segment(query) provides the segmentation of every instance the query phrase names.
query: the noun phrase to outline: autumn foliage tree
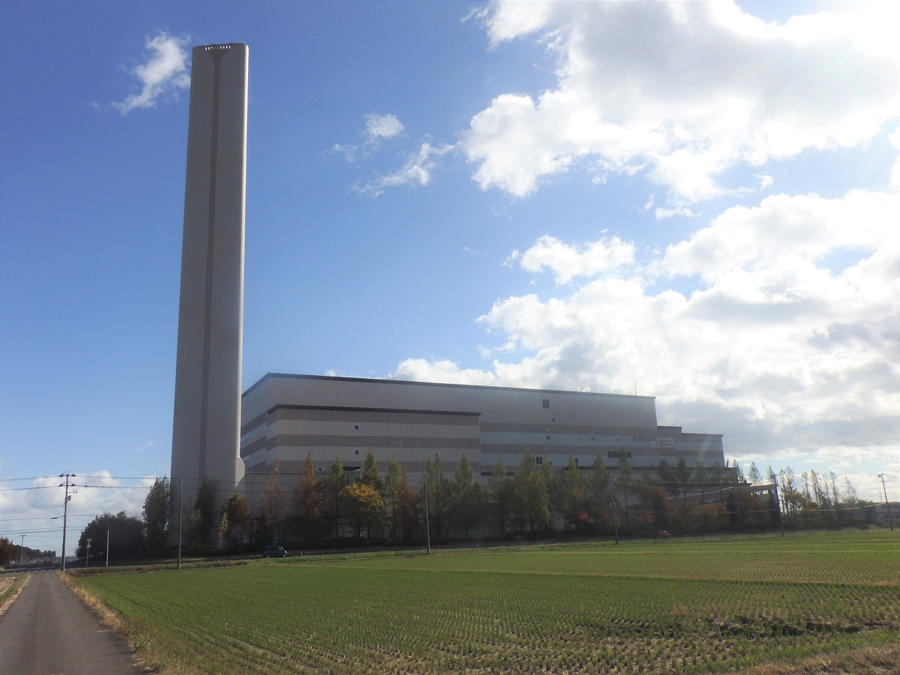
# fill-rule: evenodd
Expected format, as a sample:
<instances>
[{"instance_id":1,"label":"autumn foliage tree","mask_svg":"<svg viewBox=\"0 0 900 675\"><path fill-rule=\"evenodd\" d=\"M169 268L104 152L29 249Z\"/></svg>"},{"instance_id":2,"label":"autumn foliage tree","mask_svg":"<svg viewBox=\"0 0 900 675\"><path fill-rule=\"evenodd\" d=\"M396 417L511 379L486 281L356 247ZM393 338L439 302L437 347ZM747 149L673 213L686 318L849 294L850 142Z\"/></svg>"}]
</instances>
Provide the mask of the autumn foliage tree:
<instances>
[{"instance_id":1,"label":"autumn foliage tree","mask_svg":"<svg viewBox=\"0 0 900 675\"><path fill-rule=\"evenodd\" d=\"M507 474L506 466L501 459L497 461L489 481L489 494L491 498L491 505L500 536L505 536L512 526L515 516L515 486L512 479Z\"/></svg>"},{"instance_id":2,"label":"autumn foliage tree","mask_svg":"<svg viewBox=\"0 0 900 675\"><path fill-rule=\"evenodd\" d=\"M5 565L12 561L14 554L14 545L6 538L0 538L0 566Z\"/></svg>"},{"instance_id":3,"label":"autumn foliage tree","mask_svg":"<svg viewBox=\"0 0 900 675\"><path fill-rule=\"evenodd\" d=\"M372 486L362 482L357 482L346 486L341 490L340 499L345 519L355 528L357 538L361 537L363 529L365 529L367 538L371 538L378 531L385 513L385 505L380 493Z\"/></svg>"},{"instance_id":4,"label":"autumn foliage tree","mask_svg":"<svg viewBox=\"0 0 900 675\"><path fill-rule=\"evenodd\" d=\"M411 488L406 468L402 467L401 474L396 492L396 517L395 526L399 532L399 540L406 545L414 539L419 519L419 512L416 496Z\"/></svg>"},{"instance_id":5,"label":"autumn foliage tree","mask_svg":"<svg viewBox=\"0 0 900 675\"><path fill-rule=\"evenodd\" d=\"M537 468L536 461L530 451L526 450L514 478L517 521L521 527L526 528L530 534L544 529L549 526L551 517L549 492L545 472Z\"/></svg>"},{"instance_id":6,"label":"autumn foliage tree","mask_svg":"<svg viewBox=\"0 0 900 675\"><path fill-rule=\"evenodd\" d=\"M341 459L337 458L331 467L322 484L322 492L323 514L331 528L334 538L338 539L340 535L342 517L341 510L341 492L348 482Z\"/></svg>"},{"instance_id":7,"label":"autumn foliage tree","mask_svg":"<svg viewBox=\"0 0 900 675\"><path fill-rule=\"evenodd\" d=\"M261 538L271 541L281 540L283 534L284 508L284 490L281 484L280 467L279 461L275 460L269 477L263 490L261 509L260 528Z\"/></svg>"},{"instance_id":8,"label":"autumn foliage tree","mask_svg":"<svg viewBox=\"0 0 900 675\"><path fill-rule=\"evenodd\" d=\"M252 523L252 515L251 508L247 500L239 494L235 493L229 499L225 507L224 515L227 519L227 527L224 534L231 544L242 544L250 534Z\"/></svg>"},{"instance_id":9,"label":"autumn foliage tree","mask_svg":"<svg viewBox=\"0 0 900 675\"><path fill-rule=\"evenodd\" d=\"M482 498L481 489L474 479L474 472L466 454L463 454L451 485L451 520L457 528L463 531L465 539L469 537L469 533L477 524L481 518L482 508Z\"/></svg>"},{"instance_id":10,"label":"autumn foliage tree","mask_svg":"<svg viewBox=\"0 0 900 675\"><path fill-rule=\"evenodd\" d=\"M736 463L725 469L679 460L674 464L633 469L626 449L608 453L616 460L610 476L600 454L583 467L573 455L565 467L553 467L546 455L539 460L526 450L513 476L499 460L485 486L476 480L474 468L464 453L451 479L446 478L439 454L427 460L417 495L412 489L405 467L392 455L384 476L379 476L376 452L368 451L358 472L347 474L339 457L326 475L319 477L310 452L294 489L293 508L286 519L283 513L284 498L277 466L263 492L258 539L274 540L288 533L294 543L316 541L331 528L335 541L352 529L359 538L408 544L425 540L424 508L427 495L432 539L438 541L451 535L469 538L475 533L504 536L522 534L541 535L562 519L570 530L646 536L668 529L675 535L708 531L835 526L865 519L864 504L857 499L852 484L832 473L808 471L797 477L789 468L779 474L768 468L769 486L756 479L762 472L751 467L754 484L741 481L741 469ZM228 507L220 521L221 538L235 538L234 531L244 521ZM285 530L279 527L280 521L291 525Z\"/></svg>"},{"instance_id":11,"label":"autumn foliage tree","mask_svg":"<svg viewBox=\"0 0 900 675\"><path fill-rule=\"evenodd\" d=\"M308 453L299 481L295 490L294 500L296 509L296 523L301 537L308 543L315 541L324 533L323 502L322 485L316 478L314 465L311 453Z\"/></svg>"},{"instance_id":12,"label":"autumn foliage tree","mask_svg":"<svg viewBox=\"0 0 900 675\"><path fill-rule=\"evenodd\" d=\"M189 518L189 538L198 543L204 544L209 542L213 529L218 520L215 510L215 500L216 484L214 480L204 477L200 484L194 505L194 509Z\"/></svg>"},{"instance_id":13,"label":"autumn foliage tree","mask_svg":"<svg viewBox=\"0 0 900 675\"><path fill-rule=\"evenodd\" d=\"M433 536L436 540L440 540L446 535L448 518L451 504L451 487L449 481L445 478L443 464L437 452L426 464L422 488L420 492L420 498L423 503L428 499L428 516L431 520L433 528Z\"/></svg>"},{"instance_id":14,"label":"autumn foliage tree","mask_svg":"<svg viewBox=\"0 0 900 675\"><path fill-rule=\"evenodd\" d=\"M567 524L574 529L587 524L588 494L584 479L581 474L577 463L574 457L570 457L568 463L555 483L554 497L553 502L554 510L562 516Z\"/></svg>"}]
</instances>

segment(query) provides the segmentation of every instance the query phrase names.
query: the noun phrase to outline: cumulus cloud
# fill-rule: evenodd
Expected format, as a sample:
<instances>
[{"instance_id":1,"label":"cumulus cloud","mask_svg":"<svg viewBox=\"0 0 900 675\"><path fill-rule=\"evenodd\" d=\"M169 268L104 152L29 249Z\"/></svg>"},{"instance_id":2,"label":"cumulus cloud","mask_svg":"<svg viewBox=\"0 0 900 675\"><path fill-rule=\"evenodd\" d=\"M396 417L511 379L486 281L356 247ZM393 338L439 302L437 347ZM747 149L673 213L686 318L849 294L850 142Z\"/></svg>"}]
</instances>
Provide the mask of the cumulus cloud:
<instances>
[{"instance_id":1,"label":"cumulus cloud","mask_svg":"<svg viewBox=\"0 0 900 675\"><path fill-rule=\"evenodd\" d=\"M15 491L0 491L0 510L3 514L3 536L18 538L23 533L25 537L25 546L36 549L61 551L64 491L60 484L64 479L55 476L37 478L24 485L15 482ZM68 507L67 553L71 556L74 552L81 531L93 518L106 512L113 513L125 512L129 516L141 518L144 499L156 477L150 476L137 480L115 478L107 470L86 474L76 473L70 493L72 498ZM10 483L2 483L3 488L9 489Z\"/></svg>"},{"instance_id":2,"label":"cumulus cloud","mask_svg":"<svg viewBox=\"0 0 900 675\"><path fill-rule=\"evenodd\" d=\"M369 194L375 197L380 196L387 187L408 186L425 186L430 183L433 172L437 165L437 159L453 150L453 146L448 144L435 145L423 140L416 152L408 155L402 167L395 171L383 175L371 182L356 188L360 192Z\"/></svg>"},{"instance_id":3,"label":"cumulus cloud","mask_svg":"<svg viewBox=\"0 0 900 675\"><path fill-rule=\"evenodd\" d=\"M556 86L537 95L507 92L498 94L488 107L473 116L459 147L476 167L473 178L483 189L497 188L516 196L530 195L544 180L590 161L593 170L630 172L643 165L650 179L667 188L675 207L721 195L725 189L716 180L722 171L740 162L759 166L770 160L794 156L805 150L856 146L872 138L900 112L900 58L885 27L897 24L893 6L829 6L829 11L794 18L782 24L761 21L731 2L694 3L612 2L519 2L499 0L479 14L493 46L525 37L540 40L556 64Z\"/></svg>"},{"instance_id":4,"label":"cumulus cloud","mask_svg":"<svg viewBox=\"0 0 900 675\"><path fill-rule=\"evenodd\" d=\"M617 237L604 237L597 241L579 246L570 245L550 235L546 235L539 238L535 244L524 252L514 251L503 265L519 264L526 271L537 272L547 269L552 271L557 284L564 284L579 276L592 276L624 266L634 261L634 245Z\"/></svg>"},{"instance_id":5,"label":"cumulus cloud","mask_svg":"<svg viewBox=\"0 0 900 675\"><path fill-rule=\"evenodd\" d=\"M380 139L385 138L391 138L398 135L403 132L404 126L396 116L392 114L386 114L384 115L372 113L364 116L367 140L370 142L376 142Z\"/></svg>"},{"instance_id":6,"label":"cumulus cloud","mask_svg":"<svg viewBox=\"0 0 900 675\"><path fill-rule=\"evenodd\" d=\"M141 89L139 93L129 95L125 99L111 104L123 114L138 109L154 107L159 98L169 93L175 93L190 86L190 76L187 68L188 53L185 47L189 38L172 36L166 33L160 33L155 36L146 38L145 47L149 53L147 61L135 67L132 72L138 79Z\"/></svg>"},{"instance_id":7,"label":"cumulus cloud","mask_svg":"<svg viewBox=\"0 0 900 675\"><path fill-rule=\"evenodd\" d=\"M545 235L523 253L513 252L506 264L554 275L558 283L580 281L545 298L533 293L500 298L478 321L486 330L521 351L497 359L498 350L482 349L482 357L495 359L486 368L464 369L449 361L412 359L399 364L396 375L415 379L631 393L636 383L642 393L657 395L660 423L679 423L692 430L724 432L728 456L761 456L776 465L808 463L846 471L876 457L883 470L900 470L900 367L900 235L896 226L900 205L900 193L854 190L839 197L772 195L753 207L736 206L726 209L702 228L644 262L635 262L633 244L606 236L593 243L573 245ZM856 252L845 265L829 264L829 255L848 250Z\"/></svg>"}]
</instances>

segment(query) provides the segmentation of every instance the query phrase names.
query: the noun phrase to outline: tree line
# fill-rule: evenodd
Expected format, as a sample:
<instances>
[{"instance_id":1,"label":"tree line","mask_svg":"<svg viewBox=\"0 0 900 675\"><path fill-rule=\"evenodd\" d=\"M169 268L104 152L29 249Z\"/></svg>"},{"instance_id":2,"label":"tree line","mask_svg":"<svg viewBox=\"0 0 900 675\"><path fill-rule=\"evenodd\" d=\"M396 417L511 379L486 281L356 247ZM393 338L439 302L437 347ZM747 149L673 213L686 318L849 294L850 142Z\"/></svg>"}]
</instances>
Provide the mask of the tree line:
<instances>
[{"instance_id":1,"label":"tree line","mask_svg":"<svg viewBox=\"0 0 900 675\"><path fill-rule=\"evenodd\" d=\"M672 466L664 460L651 472L634 469L625 455L610 472L598 456L591 467L579 467L574 457L558 472L526 451L518 465L510 469L498 461L483 487L475 478L473 467L464 454L452 476L446 474L439 454L427 460L420 489L412 489L405 467L393 456L382 475L373 452L368 452L360 468L348 473L339 458L320 477L310 453L298 474L283 474L276 460L254 510L244 496L233 492L219 512L215 510L217 485L208 479L201 482L194 505L182 513L182 540L198 551L242 551L275 541L295 548L358 544L411 545L424 542L428 528L432 542L459 541L475 538L543 537L564 534L582 535L651 536L664 530L674 535L732 530L757 531L780 528L838 526L865 520L870 514L848 480L810 471L795 476L790 468L763 473L752 463L747 479L739 465L708 468L697 462L692 468L682 459ZM143 529L147 554L166 552L178 519L168 479L158 479L145 499Z\"/></svg>"},{"instance_id":2,"label":"tree line","mask_svg":"<svg viewBox=\"0 0 900 675\"><path fill-rule=\"evenodd\" d=\"M373 452L367 453L360 468L348 472L337 458L326 473L318 476L310 453L298 474L283 474L276 460L254 508L242 494L230 493L223 507L216 508L218 487L211 479L201 481L195 501L180 514L170 480L159 477L146 495L141 518L107 513L97 517L82 531L76 555L83 560L91 538L91 556L105 557L108 532L110 562L171 554L180 519L181 538L189 553L256 550L265 543L277 542L293 547L324 547L338 545L417 545L425 542L427 529L433 542L574 535L652 536L663 531L676 535L712 532L833 527L872 521L872 503L859 499L850 480L811 470L796 474L788 466L776 473L770 466L764 473L752 462L746 479L738 463L713 468L661 461L653 473L632 467L627 456L618 457L611 471L598 456L591 467L580 467L574 457L558 472L526 451L518 465L510 468L498 461L483 486L476 480L473 467L464 454L452 476L446 474L439 454L427 460L420 488L413 490L405 467L393 456L382 475Z\"/></svg>"}]
</instances>

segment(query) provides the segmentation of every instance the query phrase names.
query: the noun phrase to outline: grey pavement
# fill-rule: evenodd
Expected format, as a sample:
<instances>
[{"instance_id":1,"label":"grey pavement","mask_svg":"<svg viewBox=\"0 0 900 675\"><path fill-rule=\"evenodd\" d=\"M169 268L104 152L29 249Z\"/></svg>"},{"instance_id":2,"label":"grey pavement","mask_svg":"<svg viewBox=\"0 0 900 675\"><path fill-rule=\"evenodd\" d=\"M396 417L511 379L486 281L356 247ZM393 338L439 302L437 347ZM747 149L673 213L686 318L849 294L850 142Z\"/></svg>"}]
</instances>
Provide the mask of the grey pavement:
<instances>
[{"instance_id":1,"label":"grey pavement","mask_svg":"<svg viewBox=\"0 0 900 675\"><path fill-rule=\"evenodd\" d=\"M102 625L99 619L67 588L54 571L33 572L29 581L17 599L0 618L0 672L27 675L77 675L91 673L137 673L146 672L137 663L127 643L112 630Z\"/></svg>"}]
</instances>

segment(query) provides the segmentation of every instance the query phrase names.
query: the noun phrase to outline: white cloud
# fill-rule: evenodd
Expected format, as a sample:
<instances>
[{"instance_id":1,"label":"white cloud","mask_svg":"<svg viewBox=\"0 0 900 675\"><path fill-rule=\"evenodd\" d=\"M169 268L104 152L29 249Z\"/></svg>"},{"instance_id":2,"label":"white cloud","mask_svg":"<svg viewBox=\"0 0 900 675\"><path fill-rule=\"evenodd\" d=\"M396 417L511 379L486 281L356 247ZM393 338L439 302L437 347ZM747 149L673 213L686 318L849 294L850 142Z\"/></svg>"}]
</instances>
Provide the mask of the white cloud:
<instances>
[{"instance_id":1,"label":"white cloud","mask_svg":"<svg viewBox=\"0 0 900 675\"><path fill-rule=\"evenodd\" d=\"M682 205L678 205L670 207L656 207L654 210L655 219L660 220L677 216L692 217L696 217L697 215L693 210L686 206Z\"/></svg>"},{"instance_id":2,"label":"white cloud","mask_svg":"<svg viewBox=\"0 0 900 675\"><path fill-rule=\"evenodd\" d=\"M17 491L0 492L0 511L3 515L3 531L0 536L18 537L25 534L24 546L35 549L61 551L62 536L64 488L59 487L63 479L55 476L37 478L26 485L16 484ZM148 476L136 481L112 477L108 470L88 474L76 473L70 490L71 500L68 506L67 552L70 556L74 553L82 529L95 517L107 512L115 514L123 511L129 516L141 518L144 499L156 477ZM5 489L9 483L2 483Z\"/></svg>"},{"instance_id":3,"label":"white cloud","mask_svg":"<svg viewBox=\"0 0 900 675\"><path fill-rule=\"evenodd\" d=\"M803 150L855 146L875 136L886 122L900 114L900 56L886 27L896 25L895 9L888 4L828 6L832 11L794 18L783 24L762 22L730 2L699 3L519 2L500 0L479 14L494 47L529 36L542 42L557 65L557 86L535 96L524 93L502 93L472 118L459 146L476 166L473 178L484 189L495 187L517 196L530 195L545 179L578 166L585 158L604 171L633 171L637 165L646 165L649 179L667 187L674 202L694 202L723 194L715 178L724 170L740 162L760 167L769 160L794 156Z\"/></svg>"},{"instance_id":4,"label":"white cloud","mask_svg":"<svg viewBox=\"0 0 900 675\"><path fill-rule=\"evenodd\" d=\"M425 186L430 183L432 173L437 165L436 159L452 151L454 146L446 144L434 146L424 140L415 153L408 155L402 167L396 171L381 176L369 183L357 188L359 192L369 194L375 197L380 196L386 188L406 185L411 186Z\"/></svg>"},{"instance_id":5,"label":"white cloud","mask_svg":"<svg viewBox=\"0 0 900 675\"><path fill-rule=\"evenodd\" d=\"M630 264L634 261L634 246L616 237L604 237L597 241L581 246L569 245L550 235L546 235L539 238L535 244L523 253L514 251L504 264L514 261L527 271L539 272L546 268L552 271L557 284L564 284L579 276L594 276Z\"/></svg>"},{"instance_id":6,"label":"white cloud","mask_svg":"<svg viewBox=\"0 0 900 675\"><path fill-rule=\"evenodd\" d=\"M426 381L452 383L480 384L489 385L495 384L497 380L495 374L475 369L461 369L454 362L447 360L429 360L418 358L410 358L401 362L391 377L402 380Z\"/></svg>"},{"instance_id":7,"label":"white cloud","mask_svg":"<svg viewBox=\"0 0 900 675\"><path fill-rule=\"evenodd\" d=\"M790 270L795 273L810 272L813 263L828 253L838 249L872 250L884 246L895 246L898 238L895 226L900 208L900 196L895 193L876 193L864 191L851 191L840 199L827 199L814 195L787 196L783 194L767 197L755 208L733 207L720 214L709 226L696 232L688 239L669 246L661 262L663 268L671 274L690 276L697 275L709 281L725 282L743 271L764 275L768 269L777 274Z\"/></svg>"},{"instance_id":8,"label":"white cloud","mask_svg":"<svg viewBox=\"0 0 900 675\"><path fill-rule=\"evenodd\" d=\"M464 369L446 360L409 359L398 366L397 375L413 379L631 393L636 383L642 393L657 395L660 423L680 423L690 430L725 433L727 455L764 457L777 468L785 462L856 475L861 493L871 485L862 464L900 473L900 367L900 232L897 227L900 204L899 193L854 190L831 200L815 195L773 195L752 208L739 206L726 209L703 228L644 263L633 262L634 245L605 236L592 244L572 245L546 235L525 252L514 252L505 263L537 272L549 271L560 284L582 276L580 284L546 298L531 293L501 298L477 321L488 330L526 353L495 360L485 369ZM694 291L679 292L665 286L674 276L695 284ZM841 266L828 261L831 255L853 250L854 256ZM499 353L485 349L483 358Z\"/></svg>"},{"instance_id":9,"label":"white cloud","mask_svg":"<svg viewBox=\"0 0 900 675\"><path fill-rule=\"evenodd\" d=\"M357 158L358 148L357 146L346 144L336 144L338 143L332 145L331 151L335 153L343 155L346 160L351 163L355 162Z\"/></svg>"},{"instance_id":10,"label":"white cloud","mask_svg":"<svg viewBox=\"0 0 900 675\"><path fill-rule=\"evenodd\" d=\"M364 116L366 128L366 134L368 142L376 142L381 139L388 139L396 136L403 132L404 126L394 114L384 114L384 115L372 113Z\"/></svg>"},{"instance_id":11,"label":"white cloud","mask_svg":"<svg viewBox=\"0 0 900 675\"><path fill-rule=\"evenodd\" d=\"M134 68L132 72L139 80L142 89L139 93L130 95L121 101L112 103L123 115L135 109L154 107L158 99L167 93L177 92L190 86L190 77L187 69L188 53L185 47L189 38L181 38L164 33L146 39L145 47L150 54L146 62Z\"/></svg>"},{"instance_id":12,"label":"white cloud","mask_svg":"<svg viewBox=\"0 0 900 675\"><path fill-rule=\"evenodd\" d=\"M368 158L378 147L383 139L391 139L401 134L405 128L401 121L393 114L386 114L370 113L363 116L364 126L363 134L365 141L359 145L334 143L330 151L343 155L349 163L354 163L361 159Z\"/></svg>"},{"instance_id":13,"label":"white cloud","mask_svg":"<svg viewBox=\"0 0 900 675\"><path fill-rule=\"evenodd\" d=\"M900 190L900 155L893 163L890 173L890 184L896 189ZM895 148L900 149L900 127L898 127L889 135L889 141Z\"/></svg>"}]
</instances>

